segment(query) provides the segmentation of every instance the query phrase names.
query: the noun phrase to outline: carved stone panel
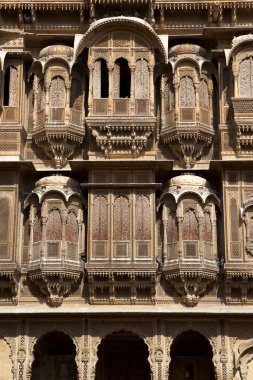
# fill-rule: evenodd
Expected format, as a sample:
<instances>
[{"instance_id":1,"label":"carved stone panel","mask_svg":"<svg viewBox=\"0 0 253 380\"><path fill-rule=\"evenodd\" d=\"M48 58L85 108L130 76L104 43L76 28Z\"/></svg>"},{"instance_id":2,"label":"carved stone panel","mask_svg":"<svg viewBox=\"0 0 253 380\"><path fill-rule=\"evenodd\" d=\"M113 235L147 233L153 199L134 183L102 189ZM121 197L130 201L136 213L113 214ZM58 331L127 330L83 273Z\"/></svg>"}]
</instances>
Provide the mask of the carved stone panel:
<instances>
[{"instance_id":1,"label":"carved stone panel","mask_svg":"<svg viewBox=\"0 0 253 380\"><path fill-rule=\"evenodd\" d=\"M57 108L65 108L66 100L66 91L65 84L64 80L60 77L59 76L52 79L50 87L50 93L49 97L50 101L50 107Z\"/></svg>"},{"instance_id":2,"label":"carved stone panel","mask_svg":"<svg viewBox=\"0 0 253 380\"><path fill-rule=\"evenodd\" d=\"M195 106L195 92L193 82L191 78L187 76L185 76L180 80L179 89L179 104L180 108L194 108Z\"/></svg>"},{"instance_id":3,"label":"carved stone panel","mask_svg":"<svg viewBox=\"0 0 253 380\"><path fill-rule=\"evenodd\" d=\"M8 249L10 237L9 235L10 211L10 206L8 198L1 198L0 201L0 221L1 219L0 228L0 257L1 259L9 257L8 256Z\"/></svg>"},{"instance_id":4,"label":"carved stone panel","mask_svg":"<svg viewBox=\"0 0 253 380\"><path fill-rule=\"evenodd\" d=\"M10 70L9 87L9 104L7 104L11 107L17 107L18 101L18 71L16 67L12 66L10 66Z\"/></svg>"},{"instance_id":5,"label":"carved stone panel","mask_svg":"<svg viewBox=\"0 0 253 380\"><path fill-rule=\"evenodd\" d=\"M73 211L69 211L66 223L66 230L65 235L66 241L74 243L77 243L78 241L78 227L76 215Z\"/></svg>"},{"instance_id":6,"label":"carved stone panel","mask_svg":"<svg viewBox=\"0 0 253 380\"><path fill-rule=\"evenodd\" d=\"M107 240L108 238L108 212L107 199L105 196L101 195L97 195L94 199L93 214L93 219L92 228L93 234L92 236L93 240Z\"/></svg>"},{"instance_id":7,"label":"carved stone panel","mask_svg":"<svg viewBox=\"0 0 253 380\"><path fill-rule=\"evenodd\" d=\"M49 240L54 241L61 240L62 238L62 224L60 215L59 210L55 209L53 209L49 214L48 216L46 232L46 239Z\"/></svg>"},{"instance_id":8,"label":"carved stone panel","mask_svg":"<svg viewBox=\"0 0 253 380\"><path fill-rule=\"evenodd\" d=\"M136 62L135 75L135 98L138 99L145 99L149 98L149 75L148 64L146 60L142 59Z\"/></svg>"},{"instance_id":9,"label":"carved stone panel","mask_svg":"<svg viewBox=\"0 0 253 380\"><path fill-rule=\"evenodd\" d=\"M200 104L200 108L209 110L209 101L208 88L207 84L205 80L201 80L199 90Z\"/></svg>"},{"instance_id":10,"label":"carved stone panel","mask_svg":"<svg viewBox=\"0 0 253 380\"><path fill-rule=\"evenodd\" d=\"M96 60L94 64L93 77L93 97L94 99L98 99L101 98L101 60Z\"/></svg>"},{"instance_id":11,"label":"carved stone panel","mask_svg":"<svg viewBox=\"0 0 253 380\"><path fill-rule=\"evenodd\" d=\"M34 223L33 234L33 243L36 243L41 241L42 234L41 227L41 220L40 215L38 212L35 217Z\"/></svg>"},{"instance_id":12,"label":"carved stone panel","mask_svg":"<svg viewBox=\"0 0 253 380\"><path fill-rule=\"evenodd\" d=\"M151 218L150 201L149 197L145 195L138 195L136 199L136 239L139 240L150 240L151 238Z\"/></svg>"},{"instance_id":13,"label":"carved stone panel","mask_svg":"<svg viewBox=\"0 0 253 380\"><path fill-rule=\"evenodd\" d=\"M175 243L178 241L178 230L176 222L176 213L172 211L168 213L167 230L167 242L168 244Z\"/></svg>"},{"instance_id":14,"label":"carved stone panel","mask_svg":"<svg viewBox=\"0 0 253 380\"><path fill-rule=\"evenodd\" d=\"M192 209L190 209L185 212L183 222L183 227L182 232L183 230L183 234L182 236L183 240L199 240L199 231L198 222L195 213Z\"/></svg>"},{"instance_id":15,"label":"carved stone panel","mask_svg":"<svg viewBox=\"0 0 253 380\"><path fill-rule=\"evenodd\" d=\"M203 239L204 241L212 243L212 226L210 214L207 212L205 212L204 215L204 224Z\"/></svg>"},{"instance_id":16,"label":"carved stone panel","mask_svg":"<svg viewBox=\"0 0 253 380\"><path fill-rule=\"evenodd\" d=\"M125 241L130 239L130 208L128 196L120 195L118 196L117 196L114 202L114 220L113 235L113 239L117 241Z\"/></svg>"},{"instance_id":17,"label":"carved stone panel","mask_svg":"<svg viewBox=\"0 0 253 380\"><path fill-rule=\"evenodd\" d=\"M239 97L252 97L253 95L253 61L252 56L241 61L239 68L239 81L238 85L239 93Z\"/></svg>"}]
</instances>

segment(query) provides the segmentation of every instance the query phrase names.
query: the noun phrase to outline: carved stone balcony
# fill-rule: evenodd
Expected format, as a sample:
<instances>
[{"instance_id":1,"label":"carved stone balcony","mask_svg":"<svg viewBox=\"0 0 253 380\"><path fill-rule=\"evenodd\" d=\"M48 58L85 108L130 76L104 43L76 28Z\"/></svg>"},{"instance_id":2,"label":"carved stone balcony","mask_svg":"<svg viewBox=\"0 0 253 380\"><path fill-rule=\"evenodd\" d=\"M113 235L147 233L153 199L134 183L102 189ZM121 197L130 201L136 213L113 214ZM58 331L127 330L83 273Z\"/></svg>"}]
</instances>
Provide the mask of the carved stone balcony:
<instances>
[{"instance_id":1,"label":"carved stone balcony","mask_svg":"<svg viewBox=\"0 0 253 380\"><path fill-rule=\"evenodd\" d=\"M119 154L123 152L134 156L138 156L146 148L148 141L154 130L156 123L156 118L148 114L139 112L138 114L130 114L128 110L128 103L129 99L122 99L114 100L114 107L115 113L112 115L107 115L106 111L102 116L101 110L105 111L104 106L106 99L98 99L94 100L95 105L97 101L103 101L103 108L102 103L93 107L96 109L100 109L94 116L89 116L87 119L87 125L95 139L97 147L109 158L112 154ZM124 103L118 103L118 101L124 101Z\"/></svg>"},{"instance_id":2,"label":"carved stone balcony","mask_svg":"<svg viewBox=\"0 0 253 380\"><path fill-rule=\"evenodd\" d=\"M245 154L253 154L253 98L232 98L232 100L234 111L234 118L236 126L237 131L236 136L236 148L237 154L241 156Z\"/></svg>"},{"instance_id":3,"label":"carved stone balcony","mask_svg":"<svg viewBox=\"0 0 253 380\"><path fill-rule=\"evenodd\" d=\"M83 250L82 227L83 222L82 213L82 199L80 186L78 182L66 176L55 175L43 178L36 182L36 186L34 190L27 198L25 204L26 206L30 205L30 249L28 269L28 277L38 286L40 290L46 297L48 304L52 306L59 306L62 302L64 297L68 295L77 285L82 276L83 268L80 257Z\"/></svg>"},{"instance_id":4,"label":"carved stone balcony","mask_svg":"<svg viewBox=\"0 0 253 380\"><path fill-rule=\"evenodd\" d=\"M219 270L217 262L213 262L208 260L202 259L178 259L174 260L171 260L164 265L163 270L166 279L169 280L176 290L182 297L182 301L188 306L195 306L198 302L200 297L205 294L217 279Z\"/></svg>"},{"instance_id":5,"label":"carved stone balcony","mask_svg":"<svg viewBox=\"0 0 253 380\"><path fill-rule=\"evenodd\" d=\"M79 261L75 261L64 259L42 258L38 260L34 260L29 263L28 270L29 278L38 286L40 290L46 297L48 304L55 307L59 306L63 303L63 298L69 294L77 284L81 277L83 269Z\"/></svg>"},{"instance_id":6,"label":"carved stone balcony","mask_svg":"<svg viewBox=\"0 0 253 380\"><path fill-rule=\"evenodd\" d=\"M217 241L215 205L219 204L219 200L211 188L208 182L203 178L187 173L188 174L178 176L171 179L160 199L162 207L163 237L164 242L163 249L163 272L164 276L173 286L182 298L182 302L189 306L193 306L197 304L200 297L204 295L213 285L217 280L219 270L217 252Z\"/></svg>"},{"instance_id":7,"label":"carved stone balcony","mask_svg":"<svg viewBox=\"0 0 253 380\"><path fill-rule=\"evenodd\" d=\"M76 149L82 145L85 134L85 130L83 116L82 112L71 108L68 116L64 108L49 108L49 113L47 118L45 110L41 110L36 113L35 123L35 127L32 132L32 136L36 145L43 150L47 157L51 159L56 168L60 168L66 165L67 161L74 153Z\"/></svg>"},{"instance_id":8,"label":"carved stone balcony","mask_svg":"<svg viewBox=\"0 0 253 380\"><path fill-rule=\"evenodd\" d=\"M89 292L89 299L91 304L147 304L154 303L155 301L157 269L157 265L152 263L148 264L129 263L127 264L117 262L111 264L107 263L91 262L86 265L86 269L88 274Z\"/></svg>"},{"instance_id":9,"label":"carved stone balcony","mask_svg":"<svg viewBox=\"0 0 253 380\"><path fill-rule=\"evenodd\" d=\"M224 264L225 284L225 295L226 303L230 304L247 303L252 303L253 295L253 267L251 263L244 263L240 262L233 263L229 262Z\"/></svg>"},{"instance_id":10,"label":"carved stone balcony","mask_svg":"<svg viewBox=\"0 0 253 380\"><path fill-rule=\"evenodd\" d=\"M189 168L193 167L197 159L201 157L205 149L210 147L214 134L213 128L210 122L210 112L203 110L200 113L199 118L197 118L195 109L191 108L181 108L179 111L179 118L174 111L166 112L165 121L166 126L162 128L161 134L161 138L164 143L169 146L175 156L185 168Z\"/></svg>"}]
</instances>

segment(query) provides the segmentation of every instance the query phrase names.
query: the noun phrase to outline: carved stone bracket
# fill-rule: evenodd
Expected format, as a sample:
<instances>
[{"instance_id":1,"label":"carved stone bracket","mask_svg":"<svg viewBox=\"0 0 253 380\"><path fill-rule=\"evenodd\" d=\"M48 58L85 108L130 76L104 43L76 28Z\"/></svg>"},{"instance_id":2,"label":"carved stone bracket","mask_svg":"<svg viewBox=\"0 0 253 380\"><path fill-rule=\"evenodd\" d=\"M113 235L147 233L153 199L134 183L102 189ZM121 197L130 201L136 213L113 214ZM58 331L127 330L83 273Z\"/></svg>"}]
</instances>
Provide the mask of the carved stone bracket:
<instances>
[{"instance_id":1,"label":"carved stone bracket","mask_svg":"<svg viewBox=\"0 0 253 380\"><path fill-rule=\"evenodd\" d=\"M114 153L118 153L123 151L128 152L134 156L138 156L147 146L148 139L151 135L153 131L153 125L105 125L97 127L90 127L92 134L95 138L97 146L104 152L106 156L110 157L110 155Z\"/></svg>"},{"instance_id":2,"label":"carved stone bracket","mask_svg":"<svg viewBox=\"0 0 253 380\"><path fill-rule=\"evenodd\" d=\"M33 137L36 145L40 147L44 152L46 156L50 158L54 164L56 168L61 168L66 165L68 159L74 154L75 150L78 146L80 147L83 142L84 137L85 133L84 129L71 130L71 128L64 125L60 127L53 126L51 127L45 127L36 129L33 133Z\"/></svg>"},{"instance_id":3,"label":"carved stone bracket","mask_svg":"<svg viewBox=\"0 0 253 380\"><path fill-rule=\"evenodd\" d=\"M208 135L203 134L198 131L194 132L192 129L189 133L185 132L181 133L182 132L169 133L168 136L165 132L162 136L163 142L169 146L173 153L178 159L183 167L190 168L194 166L197 159L201 157L203 153L204 149L210 147L212 142L213 136L213 132Z\"/></svg>"},{"instance_id":4,"label":"carved stone bracket","mask_svg":"<svg viewBox=\"0 0 253 380\"><path fill-rule=\"evenodd\" d=\"M39 270L35 270L29 273L30 278L39 288L42 293L46 295L48 304L53 307L57 307L61 305L65 296L66 296L70 293L72 289L77 283L81 277L81 270L77 270L76 272L58 271L50 271L41 269Z\"/></svg>"},{"instance_id":5,"label":"carved stone bracket","mask_svg":"<svg viewBox=\"0 0 253 380\"><path fill-rule=\"evenodd\" d=\"M184 273L180 273L176 276L167 275L166 278L171 280L171 282L175 288L178 293L182 296L182 301L185 305L189 306L193 306L197 305L201 296L206 292L208 288L217 278L206 278L201 274L197 274L189 273L191 274Z\"/></svg>"}]
</instances>

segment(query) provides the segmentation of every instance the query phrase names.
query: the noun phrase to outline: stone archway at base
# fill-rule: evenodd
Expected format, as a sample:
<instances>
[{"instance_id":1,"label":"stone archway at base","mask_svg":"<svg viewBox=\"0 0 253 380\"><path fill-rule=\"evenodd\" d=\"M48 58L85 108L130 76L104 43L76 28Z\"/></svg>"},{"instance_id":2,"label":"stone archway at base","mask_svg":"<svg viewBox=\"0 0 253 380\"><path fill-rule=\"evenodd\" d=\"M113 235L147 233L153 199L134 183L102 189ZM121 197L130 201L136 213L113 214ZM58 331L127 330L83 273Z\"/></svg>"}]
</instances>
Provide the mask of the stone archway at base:
<instances>
[{"instance_id":1,"label":"stone archway at base","mask_svg":"<svg viewBox=\"0 0 253 380\"><path fill-rule=\"evenodd\" d=\"M148 349L143 340L138 336L130 332L120 331L111 334L104 338L98 348L98 361L96 367L96 371L95 380L151 380L151 372L148 360Z\"/></svg>"},{"instance_id":2,"label":"stone archway at base","mask_svg":"<svg viewBox=\"0 0 253 380\"><path fill-rule=\"evenodd\" d=\"M67 335L61 332L54 331L40 337L34 347L34 359L32 367L32 373L31 380L77 380L77 369L75 361L76 349L72 339Z\"/></svg>"},{"instance_id":3,"label":"stone archway at base","mask_svg":"<svg viewBox=\"0 0 253 380\"><path fill-rule=\"evenodd\" d=\"M189 330L177 336L174 340L171 346L171 360L169 374L169 380L215 380L215 374L212 359L213 354L211 346L206 338L197 332Z\"/></svg>"}]
</instances>

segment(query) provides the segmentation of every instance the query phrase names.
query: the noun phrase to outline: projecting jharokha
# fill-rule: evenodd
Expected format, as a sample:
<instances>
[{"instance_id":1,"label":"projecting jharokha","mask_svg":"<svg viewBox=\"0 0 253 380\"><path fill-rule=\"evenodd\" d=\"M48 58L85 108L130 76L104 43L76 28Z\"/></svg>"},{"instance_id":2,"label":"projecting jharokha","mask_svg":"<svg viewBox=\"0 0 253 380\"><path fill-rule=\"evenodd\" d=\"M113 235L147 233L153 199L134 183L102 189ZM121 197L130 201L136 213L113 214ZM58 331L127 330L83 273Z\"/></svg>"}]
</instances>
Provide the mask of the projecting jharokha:
<instances>
[{"instance_id":1,"label":"projecting jharokha","mask_svg":"<svg viewBox=\"0 0 253 380\"><path fill-rule=\"evenodd\" d=\"M162 0L59 0L0 1L0 367L0 380L253 380L253 33L253 4L251 0L173 0L169 2Z\"/></svg>"}]
</instances>

